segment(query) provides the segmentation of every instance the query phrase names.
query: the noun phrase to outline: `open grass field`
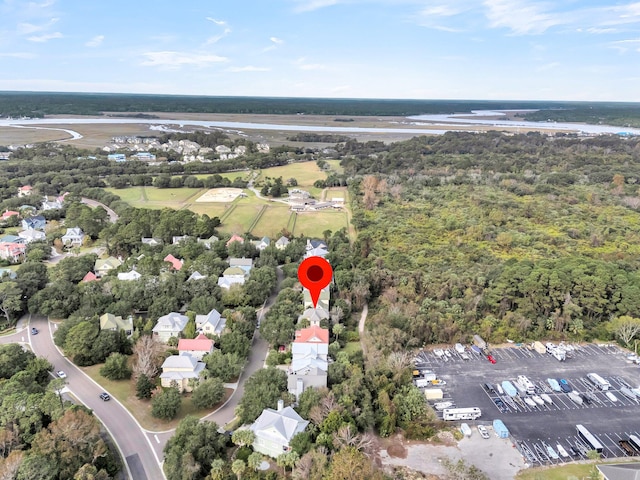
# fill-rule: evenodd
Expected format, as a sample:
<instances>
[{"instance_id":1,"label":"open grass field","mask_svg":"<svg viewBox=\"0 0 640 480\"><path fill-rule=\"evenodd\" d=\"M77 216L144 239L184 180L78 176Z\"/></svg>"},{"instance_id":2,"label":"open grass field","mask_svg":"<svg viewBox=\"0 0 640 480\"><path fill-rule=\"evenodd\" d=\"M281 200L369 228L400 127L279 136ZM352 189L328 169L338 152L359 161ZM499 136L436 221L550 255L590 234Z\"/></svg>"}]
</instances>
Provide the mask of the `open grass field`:
<instances>
[{"instance_id":1,"label":"open grass field","mask_svg":"<svg viewBox=\"0 0 640 480\"><path fill-rule=\"evenodd\" d=\"M294 231L292 233L297 236L302 235L322 238L322 233L326 230L330 230L334 232L344 227L348 229L347 214L345 211L334 211L324 210L326 211L300 213L297 218Z\"/></svg>"},{"instance_id":2,"label":"open grass field","mask_svg":"<svg viewBox=\"0 0 640 480\"><path fill-rule=\"evenodd\" d=\"M130 411L143 428L154 431L161 431L176 428L181 419L188 415L192 415L200 418L209 414L214 411L230 397L234 390L226 389L225 396L219 405L215 406L211 409L198 409L192 404L190 395L187 394L183 395L182 403L180 409L176 418L170 421L161 420L151 416L151 410L150 401L143 401L137 398L135 394L135 385L131 380L113 381L106 379L98 373L103 364L87 367L82 367L82 370L107 391Z\"/></svg>"},{"instance_id":3,"label":"open grass field","mask_svg":"<svg viewBox=\"0 0 640 480\"><path fill-rule=\"evenodd\" d=\"M264 169L260 171L260 175L256 178L256 183L260 183L267 177L276 178L281 176L284 182L291 178L296 178L299 188L311 187L316 180L325 179L327 176L325 172L318 168L315 162L310 162L292 163L292 164Z\"/></svg>"},{"instance_id":4,"label":"open grass field","mask_svg":"<svg viewBox=\"0 0 640 480\"><path fill-rule=\"evenodd\" d=\"M250 170L245 170L243 171L239 171L222 173L218 174L223 178L227 178L232 181L236 179L236 178L240 178L244 180L248 180L248 178L251 172ZM205 179L216 174L199 174L194 176L199 179Z\"/></svg>"},{"instance_id":5,"label":"open grass field","mask_svg":"<svg viewBox=\"0 0 640 480\"><path fill-rule=\"evenodd\" d=\"M340 164L340 160L326 160L327 163L331 166L332 170L336 172L337 173L343 173L344 171L343 167Z\"/></svg>"},{"instance_id":6,"label":"open grass field","mask_svg":"<svg viewBox=\"0 0 640 480\"><path fill-rule=\"evenodd\" d=\"M292 213L286 205L278 203L274 203L268 206L251 232L252 234L260 237L267 236L273 239L277 239L280 235L281 230L286 227Z\"/></svg>"},{"instance_id":7,"label":"open grass field","mask_svg":"<svg viewBox=\"0 0 640 480\"><path fill-rule=\"evenodd\" d=\"M325 230L336 231L344 227L349 228L347 211L334 211L306 212L295 215L295 224L292 220L291 212L286 204L279 201L268 201L257 197L251 190L245 189L246 197L239 198L227 203L215 203L211 202L197 203L196 201L207 189L180 188L174 189L160 189L153 187L132 187L124 189L105 189L118 196L125 202L137 208L161 209L166 208L179 209L186 208L196 213L219 217L222 222L219 230L224 233L235 233L242 234L249 231L256 236L276 237L286 227L296 235L321 236ZM307 190L319 200L323 195L322 190L312 186L316 180L326 178L327 174L318 168L315 162L304 162L266 169L259 172L258 181L267 177L276 178L281 176L285 181L290 178L296 178L299 188ZM326 199L341 197L347 199L347 192L345 188L329 188L324 194ZM253 172L231 172L223 175L232 179L238 177L248 178Z\"/></svg>"}]
</instances>

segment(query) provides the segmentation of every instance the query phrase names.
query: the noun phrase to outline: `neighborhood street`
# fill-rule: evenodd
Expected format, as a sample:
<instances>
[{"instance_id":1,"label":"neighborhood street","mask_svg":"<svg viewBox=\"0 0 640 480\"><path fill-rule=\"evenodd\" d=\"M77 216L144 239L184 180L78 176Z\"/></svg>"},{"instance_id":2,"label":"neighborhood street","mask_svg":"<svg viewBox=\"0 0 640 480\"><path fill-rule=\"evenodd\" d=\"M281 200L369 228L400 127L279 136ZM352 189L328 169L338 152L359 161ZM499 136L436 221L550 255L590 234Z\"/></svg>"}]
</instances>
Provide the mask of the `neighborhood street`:
<instances>
[{"instance_id":1,"label":"neighborhood street","mask_svg":"<svg viewBox=\"0 0 640 480\"><path fill-rule=\"evenodd\" d=\"M133 480L154 480L164 478L164 474L160 466L159 461L147 438L131 414L118 402L113 399L108 402L103 402L98 396L103 390L78 368L60 354L53 342L51 329L56 328L45 317L37 316L32 316L30 323L22 330L9 336L0 337L0 344L23 342L30 343L35 354L48 360L54 367L54 371L62 370L66 373L67 388L82 403L93 410L95 414L106 427L127 463L127 468ZM30 327L36 327L39 331L38 335L30 335Z\"/></svg>"},{"instance_id":2,"label":"neighborhood street","mask_svg":"<svg viewBox=\"0 0 640 480\"><path fill-rule=\"evenodd\" d=\"M102 203L85 197L81 198L81 203L85 204L93 208L102 207L107 213L109 217L111 223L115 223L119 217L112 209Z\"/></svg>"}]
</instances>

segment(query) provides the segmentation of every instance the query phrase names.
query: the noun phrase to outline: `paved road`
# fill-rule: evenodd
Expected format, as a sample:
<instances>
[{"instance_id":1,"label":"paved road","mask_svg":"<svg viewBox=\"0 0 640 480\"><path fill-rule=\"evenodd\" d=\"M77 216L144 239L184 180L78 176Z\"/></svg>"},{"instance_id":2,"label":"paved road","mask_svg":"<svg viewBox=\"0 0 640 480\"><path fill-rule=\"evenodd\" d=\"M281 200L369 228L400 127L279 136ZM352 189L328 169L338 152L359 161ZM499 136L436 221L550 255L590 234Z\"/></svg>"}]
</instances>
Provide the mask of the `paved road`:
<instances>
[{"instance_id":1,"label":"paved road","mask_svg":"<svg viewBox=\"0 0 640 480\"><path fill-rule=\"evenodd\" d=\"M111 223L115 223L119 217L114 211L107 206L97 201L83 197L81 199L81 203L85 204L93 208L101 207L107 211Z\"/></svg>"},{"instance_id":2,"label":"paved road","mask_svg":"<svg viewBox=\"0 0 640 480\"><path fill-rule=\"evenodd\" d=\"M33 316L29 326L9 336L0 337L0 343L6 343L25 342L30 344L35 354L49 360L54 366L54 370L63 370L67 375L67 386L74 396L93 411L105 426L116 443L126 461L130 476L134 480L156 480L165 478L159 462L144 433L130 413L114 399L106 403L99 399L99 395L103 390L59 352L53 342L51 329L56 328L44 317ZM30 327L35 327L41 332L37 335L30 335Z\"/></svg>"}]
</instances>

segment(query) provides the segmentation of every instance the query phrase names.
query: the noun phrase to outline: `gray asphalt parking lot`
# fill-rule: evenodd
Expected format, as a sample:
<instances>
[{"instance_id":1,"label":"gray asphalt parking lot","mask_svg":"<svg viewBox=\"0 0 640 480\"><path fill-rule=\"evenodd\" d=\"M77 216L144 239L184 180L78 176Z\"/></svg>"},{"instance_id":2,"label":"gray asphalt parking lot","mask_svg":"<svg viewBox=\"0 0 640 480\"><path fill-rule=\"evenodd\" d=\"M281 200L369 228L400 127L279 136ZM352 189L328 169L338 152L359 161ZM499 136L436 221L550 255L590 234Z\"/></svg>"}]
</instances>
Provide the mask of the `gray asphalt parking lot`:
<instances>
[{"instance_id":1,"label":"gray asphalt parking lot","mask_svg":"<svg viewBox=\"0 0 640 480\"><path fill-rule=\"evenodd\" d=\"M436 355L432 350L419 353L417 366L434 371L447 384L441 387L445 393L445 400L453 401L456 407L479 407L483 414L477 421L467 421L468 425L490 424L493 419L500 418L509 429L513 442L525 453L532 452L528 459L530 463L556 463L584 458L584 452L566 458L550 459L546 447L550 446L557 452L558 443L571 455L571 447L580 450L575 425L583 424L604 445L603 458L623 457L628 455L619 445L619 440L627 440L632 433L640 438L640 399L630 400L619 391L626 385L636 389L640 384L640 366L627 362L623 351L616 346L588 344L576 347L566 361L560 362L548 354L542 354L522 346L491 349L497 363L491 364L483 355L467 350L468 361L452 348L448 349L449 355ZM505 395L488 392L484 385L488 382L495 386L506 380L514 383L518 375L526 375L539 389L540 393L546 393L554 403L532 407L519 400L504 400ZM579 405L571 400L567 394L552 392L546 378L566 379L575 391L589 394L592 402ZM596 389L586 377L589 372L596 372L611 383L611 391L618 400L613 401L603 392ZM502 413L493 401L499 397L505 403Z\"/></svg>"}]
</instances>

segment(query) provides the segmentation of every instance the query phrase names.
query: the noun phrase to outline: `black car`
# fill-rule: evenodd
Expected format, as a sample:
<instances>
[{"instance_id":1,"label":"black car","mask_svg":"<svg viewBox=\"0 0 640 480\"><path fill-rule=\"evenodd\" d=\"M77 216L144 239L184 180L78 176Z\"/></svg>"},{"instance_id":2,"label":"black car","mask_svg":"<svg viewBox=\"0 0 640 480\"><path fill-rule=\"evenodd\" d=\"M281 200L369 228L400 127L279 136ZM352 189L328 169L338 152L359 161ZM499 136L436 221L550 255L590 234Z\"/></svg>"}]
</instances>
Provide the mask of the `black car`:
<instances>
[{"instance_id":1,"label":"black car","mask_svg":"<svg viewBox=\"0 0 640 480\"><path fill-rule=\"evenodd\" d=\"M564 393L568 393L572 391L572 389L570 385L568 384L567 380L563 379L559 379L558 382L561 389Z\"/></svg>"},{"instance_id":2,"label":"black car","mask_svg":"<svg viewBox=\"0 0 640 480\"><path fill-rule=\"evenodd\" d=\"M490 383L485 383L485 387L488 392L494 394L496 393L494 386Z\"/></svg>"},{"instance_id":3,"label":"black car","mask_svg":"<svg viewBox=\"0 0 640 480\"><path fill-rule=\"evenodd\" d=\"M37 335L39 331L34 327L32 327L31 330L31 334L33 335Z\"/></svg>"},{"instance_id":4,"label":"black car","mask_svg":"<svg viewBox=\"0 0 640 480\"><path fill-rule=\"evenodd\" d=\"M501 399L494 399L494 402L497 407L500 411L501 413L505 413L508 411L505 404L504 403Z\"/></svg>"},{"instance_id":5,"label":"black car","mask_svg":"<svg viewBox=\"0 0 640 480\"><path fill-rule=\"evenodd\" d=\"M110 395L105 392L104 392L99 395L99 397L104 401L109 401L111 397L110 396Z\"/></svg>"}]
</instances>

